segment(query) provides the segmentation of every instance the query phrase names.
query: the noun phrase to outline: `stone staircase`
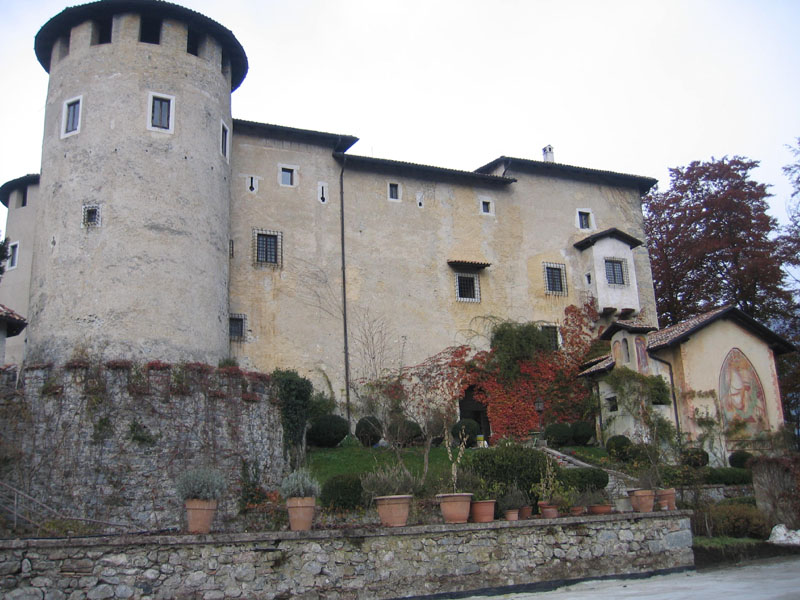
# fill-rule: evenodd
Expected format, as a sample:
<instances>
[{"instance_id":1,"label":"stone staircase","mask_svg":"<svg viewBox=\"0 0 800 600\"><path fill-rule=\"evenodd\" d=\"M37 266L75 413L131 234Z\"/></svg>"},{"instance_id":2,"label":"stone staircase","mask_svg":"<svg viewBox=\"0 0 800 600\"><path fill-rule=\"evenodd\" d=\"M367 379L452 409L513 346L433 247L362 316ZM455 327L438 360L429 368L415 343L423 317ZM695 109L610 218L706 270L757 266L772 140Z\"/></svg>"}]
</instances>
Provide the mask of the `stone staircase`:
<instances>
[{"instance_id":1,"label":"stone staircase","mask_svg":"<svg viewBox=\"0 0 800 600\"><path fill-rule=\"evenodd\" d=\"M626 474L619 471L604 468L609 478L609 482L605 489L612 498L619 497L627 497L627 488L636 487L636 479ZM563 453L548 447L539 447L538 449L544 452L557 461L560 467L565 468L603 468L582 461L575 457Z\"/></svg>"}]
</instances>

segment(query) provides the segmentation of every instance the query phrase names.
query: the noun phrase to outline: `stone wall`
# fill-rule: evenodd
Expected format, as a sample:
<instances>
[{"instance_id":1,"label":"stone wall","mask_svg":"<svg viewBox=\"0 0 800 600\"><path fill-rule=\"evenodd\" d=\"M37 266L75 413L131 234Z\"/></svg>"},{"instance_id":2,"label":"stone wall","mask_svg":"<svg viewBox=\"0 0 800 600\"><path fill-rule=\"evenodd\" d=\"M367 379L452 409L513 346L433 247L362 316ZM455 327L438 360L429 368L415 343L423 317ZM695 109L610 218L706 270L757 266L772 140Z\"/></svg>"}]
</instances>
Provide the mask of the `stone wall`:
<instances>
[{"instance_id":1,"label":"stone wall","mask_svg":"<svg viewBox=\"0 0 800 600\"><path fill-rule=\"evenodd\" d=\"M280 411L274 402L267 376L242 372L235 368L213 369L205 365L168 366L162 363L150 363L150 368L130 366L121 361L100 366L83 366L80 360L70 368L57 370L44 366L24 370L21 390L5 388L0 398L0 478L68 516L89 518L128 525L135 528L152 530L179 526L184 513L173 488L176 477L189 466L212 465L222 471L228 482L228 493L221 502L222 522L237 511L242 460L260 465L263 485L277 487L286 469Z\"/></svg>"},{"instance_id":2,"label":"stone wall","mask_svg":"<svg viewBox=\"0 0 800 600\"><path fill-rule=\"evenodd\" d=\"M0 584L10 600L26 599L189 598L207 600L229 598L309 598L372 599L504 588L518 590L536 582L652 572L693 567L688 512L628 514L480 524L415 526L396 529L365 529L199 536L129 536L64 540L0 540Z\"/></svg>"}]
</instances>

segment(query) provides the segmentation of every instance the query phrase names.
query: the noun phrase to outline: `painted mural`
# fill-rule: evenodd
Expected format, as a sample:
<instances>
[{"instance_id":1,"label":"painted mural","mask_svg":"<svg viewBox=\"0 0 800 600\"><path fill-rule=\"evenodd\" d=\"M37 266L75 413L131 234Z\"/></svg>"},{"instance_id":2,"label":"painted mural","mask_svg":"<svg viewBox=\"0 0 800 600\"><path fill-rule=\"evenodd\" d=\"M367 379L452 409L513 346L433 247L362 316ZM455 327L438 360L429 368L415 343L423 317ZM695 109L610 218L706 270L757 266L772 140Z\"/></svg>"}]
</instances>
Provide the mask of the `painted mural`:
<instances>
[{"instance_id":1,"label":"painted mural","mask_svg":"<svg viewBox=\"0 0 800 600\"><path fill-rule=\"evenodd\" d=\"M745 437L752 438L759 433L768 429L766 417L766 403L764 390L759 377L752 364L742 351L737 348L733 348L726 357L721 369L719 379L719 398L724 420L726 425L737 418L747 424Z\"/></svg>"},{"instance_id":2,"label":"painted mural","mask_svg":"<svg viewBox=\"0 0 800 600\"><path fill-rule=\"evenodd\" d=\"M643 374L649 374L649 364L647 352L647 339L643 336L636 336L635 341L635 347L638 367L638 371Z\"/></svg>"}]
</instances>

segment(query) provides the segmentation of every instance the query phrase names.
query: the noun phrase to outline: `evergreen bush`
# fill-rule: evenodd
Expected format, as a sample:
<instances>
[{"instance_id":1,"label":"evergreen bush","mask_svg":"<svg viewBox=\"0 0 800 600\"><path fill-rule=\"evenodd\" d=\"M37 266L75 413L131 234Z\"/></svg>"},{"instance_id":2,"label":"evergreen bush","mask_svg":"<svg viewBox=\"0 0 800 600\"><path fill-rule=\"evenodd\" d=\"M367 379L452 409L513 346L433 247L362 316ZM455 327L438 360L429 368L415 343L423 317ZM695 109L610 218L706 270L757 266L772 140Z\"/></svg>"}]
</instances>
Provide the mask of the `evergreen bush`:
<instances>
[{"instance_id":1,"label":"evergreen bush","mask_svg":"<svg viewBox=\"0 0 800 600\"><path fill-rule=\"evenodd\" d=\"M586 446L595 433L595 428L593 423L586 421L577 421L571 425L571 438L574 444L578 446Z\"/></svg>"},{"instance_id":2,"label":"evergreen bush","mask_svg":"<svg viewBox=\"0 0 800 600\"><path fill-rule=\"evenodd\" d=\"M623 462L627 461L629 457L629 453L632 443L629 438L623 435L615 435L608 439L606 443L606 450L613 459Z\"/></svg>"},{"instance_id":3,"label":"evergreen bush","mask_svg":"<svg viewBox=\"0 0 800 600\"><path fill-rule=\"evenodd\" d=\"M556 448L567 445L570 443L572 433L569 424L563 423L554 423L547 426L544 432L544 436L550 446L552 446Z\"/></svg>"},{"instance_id":4,"label":"evergreen bush","mask_svg":"<svg viewBox=\"0 0 800 600\"><path fill-rule=\"evenodd\" d=\"M423 437L422 429L416 422L398 415L393 418L388 425L384 436L393 443L403 447L414 445L420 443Z\"/></svg>"},{"instance_id":5,"label":"evergreen bush","mask_svg":"<svg viewBox=\"0 0 800 600\"><path fill-rule=\"evenodd\" d=\"M696 468L705 467L709 462L709 454L701 448L686 448L681 453L681 462L685 465Z\"/></svg>"},{"instance_id":6,"label":"evergreen bush","mask_svg":"<svg viewBox=\"0 0 800 600\"><path fill-rule=\"evenodd\" d=\"M466 442L466 447L470 448L475 446L477 442L477 437L481 432L480 426L475 420L466 418L460 420L453 425L451 429L451 434L456 444L460 444L463 436Z\"/></svg>"},{"instance_id":7,"label":"evergreen bush","mask_svg":"<svg viewBox=\"0 0 800 600\"><path fill-rule=\"evenodd\" d=\"M383 436L383 428L379 420L373 416L368 416L358 420L355 430L355 435L364 447L373 447Z\"/></svg>"},{"instance_id":8,"label":"evergreen bush","mask_svg":"<svg viewBox=\"0 0 800 600\"><path fill-rule=\"evenodd\" d=\"M503 442L492 448L474 450L464 456L463 468L471 470L490 485L496 483L503 485L515 484L524 491L530 490L532 485L539 482L545 470L548 459L546 455L541 451L512 442Z\"/></svg>"},{"instance_id":9,"label":"evergreen bush","mask_svg":"<svg viewBox=\"0 0 800 600\"><path fill-rule=\"evenodd\" d=\"M562 469L559 479L568 487L573 488L581 492L589 492L603 490L608 484L609 480L608 475L603 469L591 467L586 468L578 468Z\"/></svg>"},{"instance_id":10,"label":"evergreen bush","mask_svg":"<svg viewBox=\"0 0 800 600\"><path fill-rule=\"evenodd\" d=\"M752 454L744 450L736 450L730 454L729 459L729 466L736 468L746 468L746 464L749 459L753 457Z\"/></svg>"},{"instance_id":11,"label":"evergreen bush","mask_svg":"<svg viewBox=\"0 0 800 600\"><path fill-rule=\"evenodd\" d=\"M764 540L769 536L771 528L765 515L755 507L741 504L737 505L733 504L718 504L710 507L710 514L714 536L746 537Z\"/></svg>"},{"instance_id":12,"label":"evergreen bush","mask_svg":"<svg viewBox=\"0 0 800 600\"><path fill-rule=\"evenodd\" d=\"M708 484L737 485L752 484L752 471L745 469L730 467L722 467L716 468L710 467L706 467L702 469L703 475L703 481Z\"/></svg>"},{"instance_id":13,"label":"evergreen bush","mask_svg":"<svg viewBox=\"0 0 800 600\"><path fill-rule=\"evenodd\" d=\"M361 482L361 475L354 473L347 473L333 476L323 484L320 496L320 501L323 506L334 509L343 510L351 510L363 506L363 490Z\"/></svg>"},{"instance_id":14,"label":"evergreen bush","mask_svg":"<svg viewBox=\"0 0 800 600\"><path fill-rule=\"evenodd\" d=\"M349 428L347 420L337 415L329 414L319 416L312 420L311 425L306 434L306 438L309 445L319 447L330 448L335 447L349 434Z\"/></svg>"}]
</instances>

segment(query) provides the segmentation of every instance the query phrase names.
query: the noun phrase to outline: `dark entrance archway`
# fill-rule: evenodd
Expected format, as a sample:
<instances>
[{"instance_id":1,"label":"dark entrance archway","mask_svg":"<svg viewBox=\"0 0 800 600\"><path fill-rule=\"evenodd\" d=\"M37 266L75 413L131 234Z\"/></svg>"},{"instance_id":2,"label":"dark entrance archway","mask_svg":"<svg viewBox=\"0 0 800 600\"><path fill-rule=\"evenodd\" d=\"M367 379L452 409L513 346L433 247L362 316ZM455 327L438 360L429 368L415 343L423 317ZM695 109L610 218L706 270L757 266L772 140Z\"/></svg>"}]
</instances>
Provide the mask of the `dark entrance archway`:
<instances>
[{"instance_id":1,"label":"dark entrance archway","mask_svg":"<svg viewBox=\"0 0 800 600\"><path fill-rule=\"evenodd\" d=\"M475 387L470 385L459 402L459 419L471 419L477 422L485 439L488 440L491 434L491 429L486 406L474 399Z\"/></svg>"}]
</instances>

